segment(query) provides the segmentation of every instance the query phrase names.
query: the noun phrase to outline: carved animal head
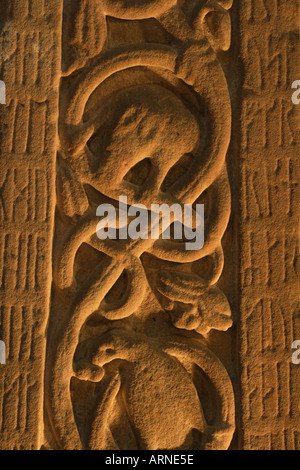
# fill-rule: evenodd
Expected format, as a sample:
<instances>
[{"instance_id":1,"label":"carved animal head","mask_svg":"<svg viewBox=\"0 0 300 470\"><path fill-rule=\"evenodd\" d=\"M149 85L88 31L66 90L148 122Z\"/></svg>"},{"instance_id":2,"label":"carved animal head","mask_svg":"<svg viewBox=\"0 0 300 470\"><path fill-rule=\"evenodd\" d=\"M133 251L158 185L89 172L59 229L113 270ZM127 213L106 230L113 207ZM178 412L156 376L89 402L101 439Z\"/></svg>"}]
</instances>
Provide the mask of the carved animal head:
<instances>
[{"instance_id":1,"label":"carved animal head","mask_svg":"<svg viewBox=\"0 0 300 470\"><path fill-rule=\"evenodd\" d=\"M102 140L94 136L90 145L91 150L95 160L95 173L97 177L97 183L106 194L112 190L110 181L114 181L113 198L123 194L125 189L132 184L137 186L138 180L142 181L139 189L143 203L143 190L153 190L152 196L158 192L169 170L183 155L193 153L197 147L199 140L199 124L196 118L183 102L170 91L159 86L149 85L147 86L138 86L119 93L113 97L109 106L112 110L110 119L104 124L105 130L101 129ZM146 172L141 163L148 159L149 165Z\"/></svg>"}]
</instances>

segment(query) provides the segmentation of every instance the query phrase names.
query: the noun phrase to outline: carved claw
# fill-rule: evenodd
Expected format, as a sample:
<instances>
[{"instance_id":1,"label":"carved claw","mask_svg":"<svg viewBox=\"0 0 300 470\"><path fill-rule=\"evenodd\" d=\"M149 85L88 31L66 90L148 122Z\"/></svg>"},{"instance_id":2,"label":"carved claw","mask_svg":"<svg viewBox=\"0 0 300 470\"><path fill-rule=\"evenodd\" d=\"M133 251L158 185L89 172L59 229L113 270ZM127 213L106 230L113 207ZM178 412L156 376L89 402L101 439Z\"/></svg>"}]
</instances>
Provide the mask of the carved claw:
<instances>
[{"instance_id":1,"label":"carved claw","mask_svg":"<svg viewBox=\"0 0 300 470\"><path fill-rule=\"evenodd\" d=\"M74 364L74 372L75 376L77 379L85 381L98 382L102 379L104 375L104 371L103 368L93 364L92 364L84 359L79 361Z\"/></svg>"},{"instance_id":2,"label":"carved claw","mask_svg":"<svg viewBox=\"0 0 300 470\"><path fill-rule=\"evenodd\" d=\"M171 313L172 322L175 327L180 329L193 330L198 331L202 322L202 318L199 315L197 307L191 304L177 304L174 309Z\"/></svg>"},{"instance_id":3,"label":"carved claw","mask_svg":"<svg viewBox=\"0 0 300 470\"><path fill-rule=\"evenodd\" d=\"M211 450L228 449L230 445L235 431L235 427L226 422L217 426L208 426L207 431L208 433L205 446L205 450Z\"/></svg>"},{"instance_id":4,"label":"carved claw","mask_svg":"<svg viewBox=\"0 0 300 470\"><path fill-rule=\"evenodd\" d=\"M195 330L201 334L206 334L212 329L225 331L232 326L232 319L230 307L225 295L221 290L216 287L209 287L201 277L197 275L188 273L168 271L159 271L157 279L157 290L164 296L174 302L173 308L170 312L174 326L184 329L191 330Z\"/></svg>"}]
</instances>

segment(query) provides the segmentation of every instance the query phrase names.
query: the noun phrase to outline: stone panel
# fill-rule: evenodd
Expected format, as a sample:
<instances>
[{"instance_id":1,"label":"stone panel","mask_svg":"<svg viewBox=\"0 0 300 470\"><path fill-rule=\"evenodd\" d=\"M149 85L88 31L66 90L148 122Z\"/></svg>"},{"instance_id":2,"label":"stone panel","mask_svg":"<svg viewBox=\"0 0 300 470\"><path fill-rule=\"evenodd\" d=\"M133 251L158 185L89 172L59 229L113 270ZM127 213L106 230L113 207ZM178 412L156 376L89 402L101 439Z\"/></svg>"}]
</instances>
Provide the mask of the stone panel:
<instances>
[{"instance_id":1,"label":"stone panel","mask_svg":"<svg viewBox=\"0 0 300 470\"><path fill-rule=\"evenodd\" d=\"M6 86L6 103L0 106L1 133L0 142L1 164L0 187L0 337L6 347L6 364L0 367L0 449L39 449L43 442L43 425L44 377L46 342L46 328L49 316L50 293L52 277L51 261L55 200L55 173L57 138L57 124L61 52L61 24L60 1L9 0L1 2L0 76Z\"/></svg>"}]
</instances>

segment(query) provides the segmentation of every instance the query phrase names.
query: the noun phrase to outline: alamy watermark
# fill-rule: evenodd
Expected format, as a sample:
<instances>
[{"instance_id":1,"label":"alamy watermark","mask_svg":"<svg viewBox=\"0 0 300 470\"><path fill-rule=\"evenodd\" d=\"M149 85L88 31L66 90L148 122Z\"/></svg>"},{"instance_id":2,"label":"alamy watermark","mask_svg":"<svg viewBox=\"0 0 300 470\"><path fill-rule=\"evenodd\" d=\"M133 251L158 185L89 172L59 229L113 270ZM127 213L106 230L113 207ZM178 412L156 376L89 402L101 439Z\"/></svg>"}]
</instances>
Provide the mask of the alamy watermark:
<instances>
[{"instance_id":1,"label":"alamy watermark","mask_svg":"<svg viewBox=\"0 0 300 470\"><path fill-rule=\"evenodd\" d=\"M96 215L102 218L97 226L97 235L99 239L104 240L109 239L113 240L142 239L147 239L158 240L160 237L165 240L171 240L171 227L173 224L173 240L185 240L185 246L186 250L199 250L203 248L204 244L204 204L198 204L194 206L190 204L174 204L170 206L167 204L152 204L150 212L144 204L127 205L127 197L122 195L119 199L119 205L117 210L113 204L102 204L97 209Z\"/></svg>"},{"instance_id":2,"label":"alamy watermark","mask_svg":"<svg viewBox=\"0 0 300 470\"><path fill-rule=\"evenodd\" d=\"M292 89L296 89L296 90L292 95L292 100L293 104L298 105L300 104L300 80L295 80L292 85Z\"/></svg>"},{"instance_id":3,"label":"alamy watermark","mask_svg":"<svg viewBox=\"0 0 300 470\"><path fill-rule=\"evenodd\" d=\"M6 87L5 83L1 80L0 81L0 104L4 104L5 106L6 102Z\"/></svg>"},{"instance_id":4,"label":"alamy watermark","mask_svg":"<svg viewBox=\"0 0 300 470\"><path fill-rule=\"evenodd\" d=\"M5 365L6 363L6 346L4 342L5 341L0 341L0 364Z\"/></svg>"},{"instance_id":5,"label":"alamy watermark","mask_svg":"<svg viewBox=\"0 0 300 470\"><path fill-rule=\"evenodd\" d=\"M300 365L300 340L295 340L292 345L292 349L293 349L297 350L293 353L292 358L292 363L295 365Z\"/></svg>"}]
</instances>

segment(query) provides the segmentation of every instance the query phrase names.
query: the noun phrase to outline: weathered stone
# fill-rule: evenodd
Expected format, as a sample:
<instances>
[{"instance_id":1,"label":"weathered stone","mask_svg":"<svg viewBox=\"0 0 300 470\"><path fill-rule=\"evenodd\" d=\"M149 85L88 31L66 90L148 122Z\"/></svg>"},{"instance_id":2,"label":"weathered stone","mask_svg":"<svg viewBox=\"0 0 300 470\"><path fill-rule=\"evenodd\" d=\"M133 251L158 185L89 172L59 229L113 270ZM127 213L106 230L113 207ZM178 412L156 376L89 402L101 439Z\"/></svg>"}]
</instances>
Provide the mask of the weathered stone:
<instances>
[{"instance_id":1,"label":"weathered stone","mask_svg":"<svg viewBox=\"0 0 300 470\"><path fill-rule=\"evenodd\" d=\"M0 104L1 160L0 187L0 449L98 449L102 450L169 449L299 449L299 368L293 348L300 339L299 292L299 110L295 84L299 76L299 38L297 2L285 0L206 1L190 0L6 0L0 22ZM185 240L157 237L127 238L127 210L121 213L120 199L132 206L140 205L150 213L155 205L205 205L205 244L198 249L187 250ZM116 210L115 239L97 237L97 206L112 203Z\"/></svg>"}]
</instances>

